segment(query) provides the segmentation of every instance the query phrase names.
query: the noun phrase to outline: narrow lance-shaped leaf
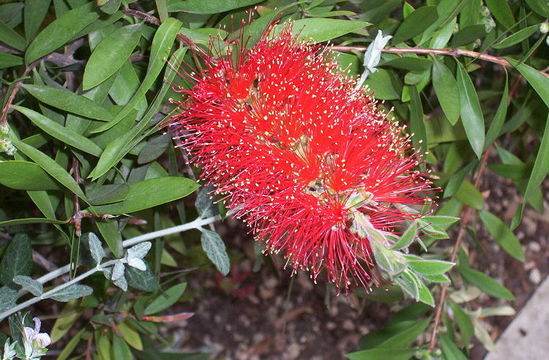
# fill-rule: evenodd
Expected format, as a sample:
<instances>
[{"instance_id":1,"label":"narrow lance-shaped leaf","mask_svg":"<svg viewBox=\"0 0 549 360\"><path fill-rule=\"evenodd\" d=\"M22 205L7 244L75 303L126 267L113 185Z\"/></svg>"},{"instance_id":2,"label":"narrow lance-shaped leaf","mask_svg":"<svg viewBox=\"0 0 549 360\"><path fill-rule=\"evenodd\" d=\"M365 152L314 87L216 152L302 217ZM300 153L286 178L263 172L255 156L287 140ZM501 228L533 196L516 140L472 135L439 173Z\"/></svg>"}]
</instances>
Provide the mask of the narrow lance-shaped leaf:
<instances>
[{"instance_id":1,"label":"narrow lance-shaped leaf","mask_svg":"<svg viewBox=\"0 0 549 360\"><path fill-rule=\"evenodd\" d=\"M25 60L27 64L53 51L62 46L69 41L82 30L100 17L97 11L95 2L90 2L67 12L52 22L36 36L27 49L25 56Z\"/></svg>"},{"instance_id":2,"label":"narrow lance-shaped leaf","mask_svg":"<svg viewBox=\"0 0 549 360\"><path fill-rule=\"evenodd\" d=\"M109 120L114 116L106 108L87 98L76 94L70 91L42 85L35 85L25 84L23 87L33 96L42 102L65 111L93 119L105 121Z\"/></svg>"},{"instance_id":3,"label":"narrow lance-shaped leaf","mask_svg":"<svg viewBox=\"0 0 549 360\"><path fill-rule=\"evenodd\" d=\"M480 160L484 147L485 137L484 119L477 94L474 85L462 64L458 62L457 73L457 78L461 108L460 114L462 121L468 140L473 150Z\"/></svg>"},{"instance_id":4,"label":"narrow lance-shaped leaf","mask_svg":"<svg viewBox=\"0 0 549 360\"><path fill-rule=\"evenodd\" d=\"M93 131L95 133L102 132L110 128L119 122L132 111L140 100L153 84L164 66L167 58L171 50L173 43L182 24L179 20L172 18L168 18L157 30L152 42L150 54L150 60L145 77L142 82L139 88L130 101L116 116L113 120L104 125L99 127Z\"/></svg>"},{"instance_id":5,"label":"narrow lance-shaped leaf","mask_svg":"<svg viewBox=\"0 0 549 360\"><path fill-rule=\"evenodd\" d=\"M124 64L131 55L141 36L143 24L135 24L122 27L112 33L101 41L93 51L86 65L83 80L83 88L86 90L98 85L117 72Z\"/></svg>"},{"instance_id":6,"label":"narrow lance-shaped leaf","mask_svg":"<svg viewBox=\"0 0 549 360\"><path fill-rule=\"evenodd\" d=\"M102 151L100 147L87 138L67 128L37 112L20 106L16 106L13 108L22 113L38 127L51 136L61 141L66 144L90 154L99 157Z\"/></svg>"},{"instance_id":7,"label":"narrow lance-shaped leaf","mask_svg":"<svg viewBox=\"0 0 549 360\"><path fill-rule=\"evenodd\" d=\"M501 221L498 217L487 211L480 211L479 216L490 234L503 249L512 256L520 261L524 261L524 252L518 239L503 221Z\"/></svg>"},{"instance_id":8,"label":"narrow lance-shaped leaf","mask_svg":"<svg viewBox=\"0 0 549 360\"><path fill-rule=\"evenodd\" d=\"M433 87L442 109L448 120L452 125L456 124L460 115L460 110L459 91L457 83L452 73L445 64L438 60L435 60L433 65L432 74Z\"/></svg>"}]
</instances>

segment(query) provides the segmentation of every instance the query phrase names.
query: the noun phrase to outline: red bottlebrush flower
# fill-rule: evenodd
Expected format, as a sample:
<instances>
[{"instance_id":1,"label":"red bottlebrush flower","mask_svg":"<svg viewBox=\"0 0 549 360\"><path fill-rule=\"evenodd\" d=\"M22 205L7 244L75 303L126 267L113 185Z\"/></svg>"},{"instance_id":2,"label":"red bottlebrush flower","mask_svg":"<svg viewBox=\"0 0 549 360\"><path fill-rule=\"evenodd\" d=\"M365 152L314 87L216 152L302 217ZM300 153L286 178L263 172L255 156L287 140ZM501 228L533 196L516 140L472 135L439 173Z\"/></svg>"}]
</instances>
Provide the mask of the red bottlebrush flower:
<instances>
[{"instance_id":1,"label":"red bottlebrush flower","mask_svg":"<svg viewBox=\"0 0 549 360\"><path fill-rule=\"evenodd\" d=\"M368 93L356 88L356 80L349 78L339 70L333 55L328 48L299 41L286 26L279 35L265 34L258 43L249 49L240 49L237 54L218 57L204 55L205 67L190 91L182 90L187 98L179 104L181 113L173 117L172 123L183 147L189 152L191 162L203 170L201 178L216 187L216 193L223 194L230 208L251 227L257 240L265 242L267 251L282 253L294 270L301 269L309 271L314 280L323 269L329 281L344 291L354 284L368 287L379 280L372 258L371 235L360 228L366 223L377 231L395 233L402 222L419 216L404 210L400 204L423 204L429 201L430 183L415 168L419 162L419 155L411 149L410 138L402 135L402 127L389 119Z\"/></svg>"}]
</instances>

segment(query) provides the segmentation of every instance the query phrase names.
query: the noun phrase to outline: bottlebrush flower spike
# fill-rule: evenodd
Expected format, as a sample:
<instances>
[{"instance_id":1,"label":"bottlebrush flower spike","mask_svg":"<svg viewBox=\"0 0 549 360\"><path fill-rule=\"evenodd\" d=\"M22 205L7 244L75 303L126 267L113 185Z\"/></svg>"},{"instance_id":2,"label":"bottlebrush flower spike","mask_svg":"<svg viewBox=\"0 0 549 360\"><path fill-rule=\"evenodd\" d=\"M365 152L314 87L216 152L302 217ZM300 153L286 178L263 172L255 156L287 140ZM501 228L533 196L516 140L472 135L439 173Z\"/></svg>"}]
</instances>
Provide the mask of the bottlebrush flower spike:
<instances>
[{"instance_id":1,"label":"bottlebrush flower spike","mask_svg":"<svg viewBox=\"0 0 549 360\"><path fill-rule=\"evenodd\" d=\"M400 232L403 221L415 219L418 214L405 211L399 204L424 204L430 201L430 183L415 169L419 162L419 156L411 147L410 138L402 135L403 128L389 119L368 93L356 88L356 79L351 79L339 70L333 53L326 47L298 40L287 25L278 35L268 31L254 47L234 51L225 56L201 55L205 65L200 75L191 75L195 83L191 90L181 90L186 96L179 104L181 112L172 118L171 123L182 145L189 153L190 161L203 170L201 178L216 187L216 194L223 194L230 208L251 227L256 239L265 243L267 251L283 254L295 272L299 269L308 270L314 280L324 269L328 279L342 291L359 284L368 288L382 279L373 261L371 241L380 241L379 235Z\"/></svg>"}]
</instances>

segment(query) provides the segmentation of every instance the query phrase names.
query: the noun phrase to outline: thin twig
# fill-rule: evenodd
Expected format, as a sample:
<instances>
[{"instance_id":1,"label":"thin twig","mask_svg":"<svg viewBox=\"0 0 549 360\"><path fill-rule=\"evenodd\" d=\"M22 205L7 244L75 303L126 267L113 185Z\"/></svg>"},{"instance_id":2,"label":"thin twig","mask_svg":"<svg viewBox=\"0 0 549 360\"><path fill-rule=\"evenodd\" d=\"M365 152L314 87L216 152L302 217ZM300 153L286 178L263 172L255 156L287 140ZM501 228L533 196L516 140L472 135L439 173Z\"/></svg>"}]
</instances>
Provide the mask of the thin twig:
<instances>
[{"instance_id":1,"label":"thin twig","mask_svg":"<svg viewBox=\"0 0 549 360\"><path fill-rule=\"evenodd\" d=\"M121 12L129 16L145 20L145 21L155 25L160 25L160 20L152 15L148 14L148 13L136 10L130 9L123 9Z\"/></svg>"},{"instance_id":2,"label":"thin twig","mask_svg":"<svg viewBox=\"0 0 549 360\"><path fill-rule=\"evenodd\" d=\"M27 66L21 76L19 81L16 82L9 93L7 100L3 108L2 107L2 112L0 118L0 127L7 125L7 116L12 103L17 93L20 88L25 77L29 75L30 73L36 66L40 60L36 60L36 61Z\"/></svg>"},{"instance_id":3,"label":"thin twig","mask_svg":"<svg viewBox=\"0 0 549 360\"><path fill-rule=\"evenodd\" d=\"M461 56L465 56L498 64L505 67L510 67L512 66L507 60L502 57L495 56L481 53L469 50L459 49L434 49L413 47L411 48L395 48L392 47L381 50L385 53L400 54L419 54L442 55L456 57ZM367 47L339 46L332 46L331 49L337 51L346 52L355 51L359 51L363 52L367 50Z\"/></svg>"},{"instance_id":4,"label":"thin twig","mask_svg":"<svg viewBox=\"0 0 549 360\"><path fill-rule=\"evenodd\" d=\"M473 218L475 211L473 208L466 206L461 213L461 219L460 226L457 237L450 256L450 262L456 262L458 252L466 232L466 227ZM447 296L448 283L443 283L441 286L441 290L436 309L434 320L433 328L430 339L429 347L430 351L435 349L437 342L437 335L443 311L445 300ZM481 160L479 169L475 177L474 183L476 189L479 187L481 183L482 177L487 167L487 160L492 147L488 147L485 152Z\"/></svg>"}]
</instances>

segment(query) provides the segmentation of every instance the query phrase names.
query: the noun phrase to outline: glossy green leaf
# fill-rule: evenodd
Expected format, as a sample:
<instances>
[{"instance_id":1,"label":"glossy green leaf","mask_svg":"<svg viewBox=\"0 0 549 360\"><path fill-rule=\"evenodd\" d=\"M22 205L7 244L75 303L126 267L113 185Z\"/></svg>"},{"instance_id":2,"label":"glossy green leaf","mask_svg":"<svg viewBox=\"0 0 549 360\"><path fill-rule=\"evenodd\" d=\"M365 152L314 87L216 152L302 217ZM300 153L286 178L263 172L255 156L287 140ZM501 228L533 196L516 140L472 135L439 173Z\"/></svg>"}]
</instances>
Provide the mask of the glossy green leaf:
<instances>
[{"instance_id":1,"label":"glossy green leaf","mask_svg":"<svg viewBox=\"0 0 549 360\"><path fill-rule=\"evenodd\" d=\"M24 23L25 35L26 39L30 42L36 35L46 15L51 3L51 0L25 0L24 9Z\"/></svg>"},{"instance_id":2,"label":"glossy green leaf","mask_svg":"<svg viewBox=\"0 0 549 360\"><path fill-rule=\"evenodd\" d=\"M391 100L400 99L400 89L396 85L396 80L394 80L390 72L384 69L379 69L377 72L370 74L365 82L369 89L371 89L375 98L381 100Z\"/></svg>"},{"instance_id":3,"label":"glossy green leaf","mask_svg":"<svg viewBox=\"0 0 549 360\"><path fill-rule=\"evenodd\" d=\"M464 353L460 351L456 344L445 334L441 334L439 337L440 344L442 348L443 353L446 360L468 360Z\"/></svg>"},{"instance_id":4,"label":"glossy green leaf","mask_svg":"<svg viewBox=\"0 0 549 360\"><path fill-rule=\"evenodd\" d=\"M526 2L531 9L535 12L543 17L548 18L549 18L549 4L544 0L526 0Z\"/></svg>"},{"instance_id":5,"label":"glossy green leaf","mask_svg":"<svg viewBox=\"0 0 549 360\"><path fill-rule=\"evenodd\" d=\"M226 249L224 242L216 232L204 229L202 229L201 244L204 251L208 257L216 267L221 274L225 275L229 274L230 269L230 261Z\"/></svg>"},{"instance_id":6,"label":"glossy green leaf","mask_svg":"<svg viewBox=\"0 0 549 360\"><path fill-rule=\"evenodd\" d=\"M20 106L15 106L14 109L22 113L38 127L44 131L44 132L68 145L92 155L99 157L102 151L102 149L89 139L67 128L37 112Z\"/></svg>"},{"instance_id":7,"label":"glossy green leaf","mask_svg":"<svg viewBox=\"0 0 549 360\"><path fill-rule=\"evenodd\" d=\"M424 116L422 104L418 91L416 86L410 86L410 128L415 147L417 148L420 153L424 153L427 149L427 138L426 129L424 121Z\"/></svg>"},{"instance_id":8,"label":"glossy green leaf","mask_svg":"<svg viewBox=\"0 0 549 360\"><path fill-rule=\"evenodd\" d=\"M110 34L99 43L92 53L86 64L83 79L83 88L86 90L96 86L101 83L114 74L126 63L140 39L143 28L143 24L136 24L119 28Z\"/></svg>"},{"instance_id":9,"label":"glossy green leaf","mask_svg":"<svg viewBox=\"0 0 549 360\"><path fill-rule=\"evenodd\" d=\"M171 51L173 43L182 24L179 20L172 18L168 18L157 30L152 41L150 56L150 60L145 77L141 83L138 89L128 104L109 122L103 126L99 127L93 131L95 133L102 132L110 128L115 125L127 116L134 108L153 84L162 70L166 63L166 59Z\"/></svg>"},{"instance_id":10,"label":"glossy green leaf","mask_svg":"<svg viewBox=\"0 0 549 360\"><path fill-rule=\"evenodd\" d=\"M535 24L527 27L518 31L491 46L496 49L503 49L514 45L523 41L531 36L539 30L539 24Z\"/></svg>"},{"instance_id":11,"label":"glossy green leaf","mask_svg":"<svg viewBox=\"0 0 549 360\"><path fill-rule=\"evenodd\" d=\"M185 197L191 193L199 187L197 183L190 179L182 177L164 177L150 179L129 185L129 190L124 201L106 205L94 206L94 211L98 213L116 215L134 212L150 208Z\"/></svg>"},{"instance_id":12,"label":"glossy green leaf","mask_svg":"<svg viewBox=\"0 0 549 360\"><path fill-rule=\"evenodd\" d=\"M444 63L438 60L435 60L433 65L432 76L433 87L442 109L448 120L452 125L456 124L460 115L460 107L459 90L456 79L452 73Z\"/></svg>"},{"instance_id":13,"label":"glossy green leaf","mask_svg":"<svg viewBox=\"0 0 549 360\"><path fill-rule=\"evenodd\" d=\"M16 66L23 64L23 60L21 57L7 53L1 52L0 55L0 69Z\"/></svg>"},{"instance_id":14,"label":"glossy green leaf","mask_svg":"<svg viewBox=\"0 0 549 360\"><path fill-rule=\"evenodd\" d=\"M437 260L408 260L407 263L414 271L421 274L430 275L437 275L442 274L446 272L455 265L454 263L445 261Z\"/></svg>"},{"instance_id":15,"label":"glossy green leaf","mask_svg":"<svg viewBox=\"0 0 549 360\"><path fill-rule=\"evenodd\" d=\"M78 184L69 173L54 160L39 150L19 140L12 138L12 141L16 147L20 151L30 158L36 163L45 171L60 183L85 201L87 201L86 197Z\"/></svg>"},{"instance_id":16,"label":"glossy green leaf","mask_svg":"<svg viewBox=\"0 0 549 360\"><path fill-rule=\"evenodd\" d=\"M38 34L30 44L25 54L25 62L28 64L36 60L41 57L50 53L62 46L71 40L82 30L99 18L99 14L96 9L95 2L90 2L79 7L73 9L65 13L52 22L43 30Z\"/></svg>"},{"instance_id":17,"label":"glossy green leaf","mask_svg":"<svg viewBox=\"0 0 549 360\"><path fill-rule=\"evenodd\" d=\"M498 218L498 217L487 211L480 211L479 216L490 234L503 249L512 256L520 261L524 261L524 251L518 239L504 222Z\"/></svg>"},{"instance_id":18,"label":"glossy green leaf","mask_svg":"<svg viewBox=\"0 0 549 360\"><path fill-rule=\"evenodd\" d=\"M0 161L0 184L13 189L20 190L56 190L61 187L38 165L31 162L16 160L10 161Z\"/></svg>"},{"instance_id":19,"label":"glossy green leaf","mask_svg":"<svg viewBox=\"0 0 549 360\"><path fill-rule=\"evenodd\" d=\"M404 348L410 346L426 329L430 322L430 318L425 319L421 320L416 319L412 324L388 339L383 342L376 347L380 348Z\"/></svg>"},{"instance_id":20,"label":"glossy green leaf","mask_svg":"<svg viewBox=\"0 0 549 360\"><path fill-rule=\"evenodd\" d=\"M524 77L548 107L549 107L549 78L545 76L539 71L523 63L517 61L511 58L506 58Z\"/></svg>"},{"instance_id":21,"label":"glossy green leaf","mask_svg":"<svg viewBox=\"0 0 549 360\"><path fill-rule=\"evenodd\" d=\"M24 51L26 46L26 40L14 30L9 27L4 22L0 21L0 41L20 51Z\"/></svg>"},{"instance_id":22,"label":"glossy green leaf","mask_svg":"<svg viewBox=\"0 0 549 360\"><path fill-rule=\"evenodd\" d=\"M76 335L72 336L68 343L65 345L57 358L57 360L67 360L72 353L76 348L82 339L82 337L86 331L85 327L84 329L83 327Z\"/></svg>"},{"instance_id":23,"label":"glossy green leaf","mask_svg":"<svg viewBox=\"0 0 549 360\"><path fill-rule=\"evenodd\" d=\"M405 70L418 72L422 72L430 69L432 62L431 60L425 58L405 57L400 57L389 61L382 64L384 66Z\"/></svg>"},{"instance_id":24,"label":"glossy green leaf","mask_svg":"<svg viewBox=\"0 0 549 360\"><path fill-rule=\"evenodd\" d=\"M465 179L455 194L456 198L463 203L469 206L479 210L484 207L484 198L478 189L469 181Z\"/></svg>"},{"instance_id":25,"label":"glossy green leaf","mask_svg":"<svg viewBox=\"0 0 549 360\"><path fill-rule=\"evenodd\" d=\"M460 331L461 337L463 342L466 347L469 345L472 338L474 334L474 328L473 323L470 316L461 309L460 306L450 301L450 306L454 315L454 319L458 326Z\"/></svg>"},{"instance_id":26,"label":"glossy green leaf","mask_svg":"<svg viewBox=\"0 0 549 360\"><path fill-rule=\"evenodd\" d=\"M187 283L181 283L171 287L164 292L160 293L156 299L154 300L145 308L144 315L150 315L158 313L168 308L174 304L180 299L184 292L187 286Z\"/></svg>"},{"instance_id":27,"label":"glossy green leaf","mask_svg":"<svg viewBox=\"0 0 549 360\"><path fill-rule=\"evenodd\" d=\"M485 26L477 24L475 25L471 25L466 27L459 31L454 34L451 43L451 47L457 47L469 44L482 37L486 36Z\"/></svg>"},{"instance_id":28,"label":"glossy green leaf","mask_svg":"<svg viewBox=\"0 0 549 360\"><path fill-rule=\"evenodd\" d=\"M484 127L484 119L478 96L472 81L462 64L458 62L457 73L457 80L459 92L461 108L460 114L465 131L470 144L473 150L479 159L481 158L484 147L485 138Z\"/></svg>"},{"instance_id":29,"label":"glossy green leaf","mask_svg":"<svg viewBox=\"0 0 549 360\"><path fill-rule=\"evenodd\" d=\"M26 84L22 86L33 96L44 103L68 112L94 119L105 121L109 121L113 116L106 108L87 98L69 91L42 85L34 85Z\"/></svg>"},{"instance_id":30,"label":"glossy green leaf","mask_svg":"<svg viewBox=\"0 0 549 360\"><path fill-rule=\"evenodd\" d=\"M490 277L479 271L473 269L467 266L461 265L457 267L459 272L465 279L469 283L475 286L485 293L492 296L506 300L514 300L515 298L513 294L506 288L498 282Z\"/></svg>"},{"instance_id":31,"label":"glossy green leaf","mask_svg":"<svg viewBox=\"0 0 549 360\"><path fill-rule=\"evenodd\" d=\"M116 257L122 257L123 253L122 238L120 230L118 226L118 222L114 219L96 219L96 225L100 232L106 244Z\"/></svg>"},{"instance_id":32,"label":"glossy green leaf","mask_svg":"<svg viewBox=\"0 0 549 360\"><path fill-rule=\"evenodd\" d=\"M364 28L371 24L362 21L321 18L307 18L294 21L292 31L297 34L299 39L312 39L314 43L324 42ZM275 33L288 25L283 24L276 26Z\"/></svg>"},{"instance_id":33,"label":"glossy green leaf","mask_svg":"<svg viewBox=\"0 0 549 360\"><path fill-rule=\"evenodd\" d=\"M417 9L404 19L398 28L391 42L394 44L398 44L412 38L421 33L431 25L438 19L437 6L425 6Z\"/></svg>"},{"instance_id":34,"label":"glossy green leaf","mask_svg":"<svg viewBox=\"0 0 549 360\"><path fill-rule=\"evenodd\" d=\"M421 281L420 280L419 292L418 301L433 307L435 306L435 301L428 287Z\"/></svg>"},{"instance_id":35,"label":"glossy green leaf","mask_svg":"<svg viewBox=\"0 0 549 360\"><path fill-rule=\"evenodd\" d=\"M511 9L509 5L507 0L485 0L487 6L497 21L501 23L505 28L511 28L515 24L515 20Z\"/></svg>"},{"instance_id":36,"label":"glossy green leaf","mask_svg":"<svg viewBox=\"0 0 549 360\"><path fill-rule=\"evenodd\" d=\"M214 1L192 0L168 0L168 12L185 12L197 14L215 14L239 8L246 7L262 2L264 0L218 0Z\"/></svg>"},{"instance_id":37,"label":"glossy green leaf","mask_svg":"<svg viewBox=\"0 0 549 360\"><path fill-rule=\"evenodd\" d=\"M101 185L93 182L90 186L86 187L86 194L89 200L92 205L101 205L113 203L118 202L125 200L129 191L129 186L126 184L113 184Z\"/></svg>"},{"instance_id":38,"label":"glossy green leaf","mask_svg":"<svg viewBox=\"0 0 549 360\"><path fill-rule=\"evenodd\" d=\"M17 233L9 243L3 254L2 259L0 262L0 281L5 285L12 284L12 280L18 275L31 276L33 264L32 257L32 251L30 239L27 234L21 233Z\"/></svg>"},{"instance_id":39,"label":"glossy green leaf","mask_svg":"<svg viewBox=\"0 0 549 360\"><path fill-rule=\"evenodd\" d=\"M113 355L113 359L122 360L133 360L134 358L129 347L125 341L119 337L117 336L113 336L112 351Z\"/></svg>"},{"instance_id":40,"label":"glossy green leaf","mask_svg":"<svg viewBox=\"0 0 549 360\"><path fill-rule=\"evenodd\" d=\"M351 353L345 355L347 359L354 360L385 360L389 359L394 360L408 360L413 356L416 351L415 349L407 349L405 348L401 349L395 348L391 349L387 348L375 348L373 349L359 351Z\"/></svg>"},{"instance_id":41,"label":"glossy green leaf","mask_svg":"<svg viewBox=\"0 0 549 360\"><path fill-rule=\"evenodd\" d=\"M507 110L509 106L509 99L508 84L507 73L506 78L505 84L499 106L491 122L488 130L486 136L485 146L486 148L491 145L497 139L500 134L504 124L507 113Z\"/></svg>"},{"instance_id":42,"label":"glossy green leaf","mask_svg":"<svg viewBox=\"0 0 549 360\"><path fill-rule=\"evenodd\" d=\"M20 218L22 219L17 219L2 221L0 222L0 226L4 227L21 225L32 224L48 223L53 224L65 224L69 221L65 221L48 218Z\"/></svg>"}]
</instances>

